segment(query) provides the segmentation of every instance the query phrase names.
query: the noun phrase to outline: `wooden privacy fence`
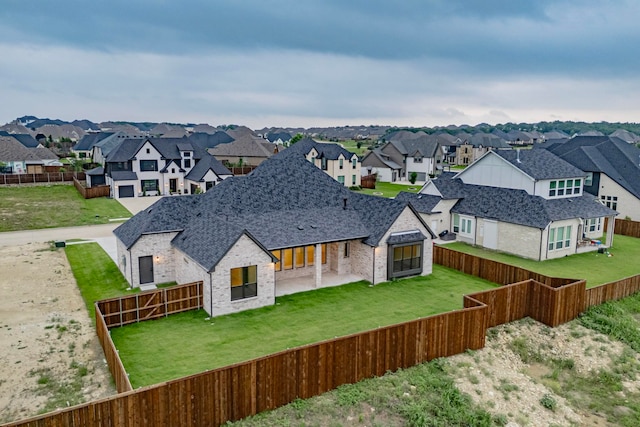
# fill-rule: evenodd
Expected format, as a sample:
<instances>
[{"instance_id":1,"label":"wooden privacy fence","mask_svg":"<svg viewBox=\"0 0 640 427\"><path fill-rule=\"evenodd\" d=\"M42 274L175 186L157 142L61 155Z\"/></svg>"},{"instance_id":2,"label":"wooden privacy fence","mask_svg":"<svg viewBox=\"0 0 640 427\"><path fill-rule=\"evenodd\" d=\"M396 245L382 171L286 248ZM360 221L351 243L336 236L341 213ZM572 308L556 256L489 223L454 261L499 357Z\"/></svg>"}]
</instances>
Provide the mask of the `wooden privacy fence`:
<instances>
[{"instance_id":1,"label":"wooden privacy fence","mask_svg":"<svg viewBox=\"0 0 640 427\"><path fill-rule=\"evenodd\" d=\"M258 166L251 166L233 167L227 166L227 167L231 172L234 176L241 175L246 175L253 171Z\"/></svg>"},{"instance_id":2,"label":"wooden privacy fence","mask_svg":"<svg viewBox=\"0 0 640 427\"><path fill-rule=\"evenodd\" d=\"M616 234L628 236L638 238L640 238L640 222L636 221L629 220L617 218L616 217L615 222L614 233ZM608 218L605 218L605 231L607 228L608 222Z\"/></svg>"},{"instance_id":3,"label":"wooden privacy fence","mask_svg":"<svg viewBox=\"0 0 640 427\"><path fill-rule=\"evenodd\" d=\"M377 174L372 174L370 175L362 176L361 179L361 187L363 188L372 189L376 189Z\"/></svg>"},{"instance_id":4,"label":"wooden privacy fence","mask_svg":"<svg viewBox=\"0 0 640 427\"><path fill-rule=\"evenodd\" d=\"M488 306L478 303L475 307L459 310L288 350L261 358L120 394L110 398L70 408L9 425L30 427L41 426L57 427L78 426L94 427L103 426L216 426L284 405L298 398L307 398L321 394L342 385L411 366L436 358L460 353L468 349L479 349L484 346Z\"/></svg>"},{"instance_id":5,"label":"wooden privacy fence","mask_svg":"<svg viewBox=\"0 0 640 427\"><path fill-rule=\"evenodd\" d=\"M109 329L116 327L147 320L155 319L181 312L203 308L202 282L191 283L153 290L95 302L104 319L106 325Z\"/></svg>"},{"instance_id":6,"label":"wooden privacy fence","mask_svg":"<svg viewBox=\"0 0 640 427\"><path fill-rule=\"evenodd\" d=\"M75 187L82 196L86 199L101 197L106 197L110 195L110 186L106 185L91 187L87 188L84 184L74 177L73 181Z\"/></svg>"},{"instance_id":7,"label":"wooden privacy fence","mask_svg":"<svg viewBox=\"0 0 640 427\"><path fill-rule=\"evenodd\" d=\"M435 246L434 262L499 283L512 283L505 286L464 296L463 309L292 349L253 360L132 391L128 378L109 335L108 328L167 315L174 312L198 308L202 305L202 289L200 284L192 284L143 293L96 303L96 327L118 390L126 392L110 398L73 407L6 425L12 427L123 426L128 427L165 425L172 426L216 426L284 405L298 398L309 398L340 386L434 359L484 347L487 328L529 316L552 327L573 319L589 306L630 295L640 290L640 275L588 289L584 280L550 278L530 271Z\"/></svg>"},{"instance_id":8,"label":"wooden privacy fence","mask_svg":"<svg viewBox=\"0 0 640 427\"><path fill-rule=\"evenodd\" d=\"M34 173L28 174L0 174L0 184L4 185L15 184L47 183L64 182L71 182L75 178L83 180L86 177L84 172L57 172L53 173L42 173L38 174Z\"/></svg>"}]
</instances>

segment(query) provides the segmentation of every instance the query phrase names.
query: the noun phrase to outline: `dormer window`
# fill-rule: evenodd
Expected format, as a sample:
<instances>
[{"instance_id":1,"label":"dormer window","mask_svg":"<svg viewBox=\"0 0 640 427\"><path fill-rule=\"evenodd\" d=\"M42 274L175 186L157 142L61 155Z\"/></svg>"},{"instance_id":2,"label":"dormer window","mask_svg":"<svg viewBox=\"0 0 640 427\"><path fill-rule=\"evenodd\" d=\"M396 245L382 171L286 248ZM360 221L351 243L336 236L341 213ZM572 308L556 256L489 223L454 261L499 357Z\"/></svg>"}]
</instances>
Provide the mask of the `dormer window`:
<instances>
[{"instance_id":1,"label":"dormer window","mask_svg":"<svg viewBox=\"0 0 640 427\"><path fill-rule=\"evenodd\" d=\"M191 157L191 152L183 152L183 157L187 158L190 157Z\"/></svg>"},{"instance_id":2,"label":"dormer window","mask_svg":"<svg viewBox=\"0 0 640 427\"><path fill-rule=\"evenodd\" d=\"M424 158L417 156L419 157L414 157L414 163L422 163L423 159Z\"/></svg>"}]
</instances>

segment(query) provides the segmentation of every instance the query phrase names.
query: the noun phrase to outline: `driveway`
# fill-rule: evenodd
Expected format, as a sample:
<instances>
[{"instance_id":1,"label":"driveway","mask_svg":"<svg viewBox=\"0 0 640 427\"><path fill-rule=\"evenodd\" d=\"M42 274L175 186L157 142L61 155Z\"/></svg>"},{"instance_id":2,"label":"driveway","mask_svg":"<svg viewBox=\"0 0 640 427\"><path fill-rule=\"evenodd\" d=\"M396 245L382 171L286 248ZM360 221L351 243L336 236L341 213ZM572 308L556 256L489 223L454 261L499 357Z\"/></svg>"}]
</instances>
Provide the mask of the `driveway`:
<instances>
[{"instance_id":1,"label":"driveway","mask_svg":"<svg viewBox=\"0 0 640 427\"><path fill-rule=\"evenodd\" d=\"M134 215L150 206L164 196L148 196L146 197L141 197L121 198L117 199L122 205Z\"/></svg>"}]
</instances>

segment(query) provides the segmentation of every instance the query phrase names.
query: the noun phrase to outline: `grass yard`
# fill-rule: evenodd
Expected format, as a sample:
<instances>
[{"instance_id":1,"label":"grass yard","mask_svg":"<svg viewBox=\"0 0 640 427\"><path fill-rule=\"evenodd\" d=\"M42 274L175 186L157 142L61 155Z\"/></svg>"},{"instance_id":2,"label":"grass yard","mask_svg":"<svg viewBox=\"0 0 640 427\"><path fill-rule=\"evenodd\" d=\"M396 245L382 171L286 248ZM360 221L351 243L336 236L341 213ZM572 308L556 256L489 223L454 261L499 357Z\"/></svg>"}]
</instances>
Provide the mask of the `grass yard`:
<instances>
[{"instance_id":1,"label":"grass yard","mask_svg":"<svg viewBox=\"0 0 640 427\"><path fill-rule=\"evenodd\" d=\"M433 275L384 283L370 288L366 282L358 282L337 287L327 288L277 298L276 305L210 319L204 311L195 311L178 314L160 320L140 323L112 330L111 335L134 387L139 387L247 360L297 346L462 308L462 295L495 287L495 284L439 266L433 265Z\"/></svg>"},{"instance_id":2,"label":"grass yard","mask_svg":"<svg viewBox=\"0 0 640 427\"><path fill-rule=\"evenodd\" d=\"M595 252L584 253L540 262L523 258L513 255L500 253L459 242L450 243L443 246L448 248L513 265L521 267L550 276L557 277L583 279L587 279L587 287L591 287L639 274L640 274L640 239L621 235L615 235L613 245L609 251L612 256Z\"/></svg>"},{"instance_id":3,"label":"grass yard","mask_svg":"<svg viewBox=\"0 0 640 427\"><path fill-rule=\"evenodd\" d=\"M422 185L409 185L393 183L383 182L376 182L376 189L364 189L356 191L362 193L384 197L391 198L395 197L399 192L404 191L408 192L417 193L420 189Z\"/></svg>"},{"instance_id":4,"label":"grass yard","mask_svg":"<svg viewBox=\"0 0 640 427\"><path fill-rule=\"evenodd\" d=\"M110 219L131 217L131 213L115 200L104 197L85 200L78 192L73 185L53 185L45 186L0 187L0 232L60 227L101 224L108 223Z\"/></svg>"},{"instance_id":5,"label":"grass yard","mask_svg":"<svg viewBox=\"0 0 640 427\"><path fill-rule=\"evenodd\" d=\"M75 278L91 318L95 323L95 314L94 301L111 298L136 292L131 290L127 291L128 283L113 261L97 243L92 242L65 246L65 251Z\"/></svg>"}]
</instances>

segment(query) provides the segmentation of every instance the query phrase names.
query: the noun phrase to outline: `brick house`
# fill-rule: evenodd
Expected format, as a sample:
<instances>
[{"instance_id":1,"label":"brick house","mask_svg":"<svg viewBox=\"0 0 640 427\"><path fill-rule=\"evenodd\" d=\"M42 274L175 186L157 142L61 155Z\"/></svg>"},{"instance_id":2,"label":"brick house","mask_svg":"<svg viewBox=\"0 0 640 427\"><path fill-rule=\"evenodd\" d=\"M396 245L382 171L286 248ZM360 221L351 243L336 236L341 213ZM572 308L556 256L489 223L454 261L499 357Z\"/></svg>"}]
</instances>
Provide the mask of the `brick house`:
<instances>
[{"instance_id":1,"label":"brick house","mask_svg":"<svg viewBox=\"0 0 640 427\"><path fill-rule=\"evenodd\" d=\"M361 186L361 163L357 155L347 150L338 144L332 143L323 143L317 142L310 138L304 138L289 147L288 150L296 151L304 155L306 159L337 181L346 187L357 186Z\"/></svg>"},{"instance_id":2,"label":"brick house","mask_svg":"<svg viewBox=\"0 0 640 427\"><path fill-rule=\"evenodd\" d=\"M394 278L432 273L432 240L435 236L414 209L408 203L351 192L314 166L300 153L287 149L266 161L249 175L225 180L205 194L174 198L163 198L116 229L119 268L133 287L172 281L183 283L201 280L204 284L204 306L211 315L220 315L274 304L275 296L362 280L376 284Z\"/></svg>"}]
</instances>

